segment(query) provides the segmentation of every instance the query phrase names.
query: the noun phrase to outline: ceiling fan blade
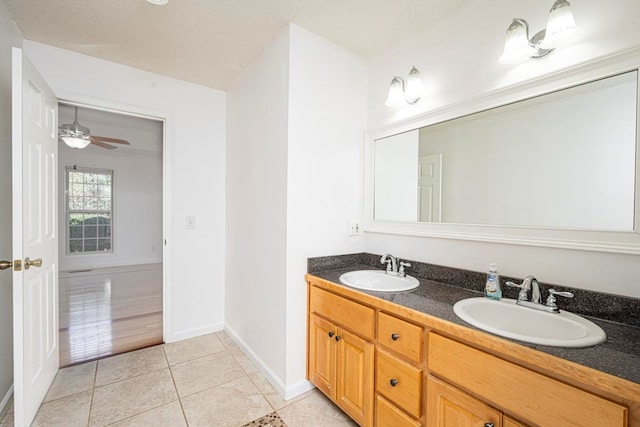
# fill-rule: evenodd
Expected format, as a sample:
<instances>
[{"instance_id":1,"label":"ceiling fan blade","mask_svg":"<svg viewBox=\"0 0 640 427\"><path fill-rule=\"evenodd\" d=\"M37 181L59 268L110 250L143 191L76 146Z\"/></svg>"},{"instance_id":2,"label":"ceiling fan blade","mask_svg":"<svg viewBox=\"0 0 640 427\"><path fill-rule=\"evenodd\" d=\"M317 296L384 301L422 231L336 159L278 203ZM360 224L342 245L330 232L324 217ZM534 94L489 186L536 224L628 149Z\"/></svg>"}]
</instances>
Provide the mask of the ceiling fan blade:
<instances>
[{"instance_id":1,"label":"ceiling fan blade","mask_svg":"<svg viewBox=\"0 0 640 427\"><path fill-rule=\"evenodd\" d=\"M128 141L120 139L106 137L96 136L91 136L92 139L96 139L105 142L113 143L131 145Z\"/></svg>"},{"instance_id":2,"label":"ceiling fan blade","mask_svg":"<svg viewBox=\"0 0 640 427\"><path fill-rule=\"evenodd\" d=\"M114 146L95 140L92 136L91 140L91 144L93 144L100 147L111 150L115 149L118 147Z\"/></svg>"}]
</instances>

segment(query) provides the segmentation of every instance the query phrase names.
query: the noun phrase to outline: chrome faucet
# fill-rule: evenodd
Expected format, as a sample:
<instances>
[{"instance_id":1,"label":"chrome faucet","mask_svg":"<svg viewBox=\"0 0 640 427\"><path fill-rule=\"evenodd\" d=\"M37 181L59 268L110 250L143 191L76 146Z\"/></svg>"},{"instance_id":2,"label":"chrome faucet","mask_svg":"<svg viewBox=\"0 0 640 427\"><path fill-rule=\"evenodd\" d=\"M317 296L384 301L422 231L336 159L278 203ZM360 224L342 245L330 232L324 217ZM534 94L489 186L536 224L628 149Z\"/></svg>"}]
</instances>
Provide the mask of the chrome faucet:
<instances>
[{"instance_id":1,"label":"chrome faucet","mask_svg":"<svg viewBox=\"0 0 640 427\"><path fill-rule=\"evenodd\" d=\"M539 283L535 277L530 275L523 280L522 284L517 284L509 281L505 282L508 286L520 288L516 304L535 309L545 311L552 313L560 313L556 303L555 295L570 298L574 296L571 292L559 292L552 289L549 290L549 296L547 299L546 304L542 304L541 292ZM528 300L528 291L531 290L531 300Z\"/></svg>"},{"instance_id":2,"label":"chrome faucet","mask_svg":"<svg viewBox=\"0 0 640 427\"><path fill-rule=\"evenodd\" d=\"M381 264L387 263L386 273L392 275L403 277L407 276L405 272L405 267L411 267L410 263L400 261L399 258L395 257L390 254L386 254L381 257Z\"/></svg>"},{"instance_id":3,"label":"chrome faucet","mask_svg":"<svg viewBox=\"0 0 640 427\"><path fill-rule=\"evenodd\" d=\"M387 263L387 272L398 272L397 262L397 258L390 254L384 254L381 258L381 262L382 264Z\"/></svg>"}]
</instances>

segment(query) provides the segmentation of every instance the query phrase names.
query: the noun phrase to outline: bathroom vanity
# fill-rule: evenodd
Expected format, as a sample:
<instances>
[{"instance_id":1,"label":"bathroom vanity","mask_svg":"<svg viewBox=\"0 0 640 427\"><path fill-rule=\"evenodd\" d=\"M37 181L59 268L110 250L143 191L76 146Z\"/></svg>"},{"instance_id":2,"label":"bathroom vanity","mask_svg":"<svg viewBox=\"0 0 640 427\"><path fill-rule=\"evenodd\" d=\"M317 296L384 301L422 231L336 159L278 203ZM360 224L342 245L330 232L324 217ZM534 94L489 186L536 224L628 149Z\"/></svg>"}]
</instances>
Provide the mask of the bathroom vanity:
<instances>
[{"instance_id":1,"label":"bathroom vanity","mask_svg":"<svg viewBox=\"0 0 640 427\"><path fill-rule=\"evenodd\" d=\"M470 291L421 279L419 288L411 292L384 295L361 291L339 284L338 277L346 271L362 269L355 267L330 269L307 274L308 298L308 379L361 426L441 426L450 425L507 426L640 426L640 357L639 352L640 328L612 324L602 326L610 337L606 344L582 349L565 349L522 344L486 333L467 325L454 315L452 305L457 300L479 295Z\"/></svg>"}]
</instances>

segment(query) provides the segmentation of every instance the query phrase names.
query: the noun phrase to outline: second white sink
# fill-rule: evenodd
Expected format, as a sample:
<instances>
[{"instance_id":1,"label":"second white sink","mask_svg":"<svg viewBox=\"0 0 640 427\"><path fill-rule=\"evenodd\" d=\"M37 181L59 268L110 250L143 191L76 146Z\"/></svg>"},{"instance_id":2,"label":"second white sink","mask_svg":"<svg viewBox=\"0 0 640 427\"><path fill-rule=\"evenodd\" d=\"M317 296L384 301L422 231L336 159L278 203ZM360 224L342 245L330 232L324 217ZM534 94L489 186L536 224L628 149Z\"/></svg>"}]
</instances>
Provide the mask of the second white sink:
<instances>
[{"instance_id":1,"label":"second white sink","mask_svg":"<svg viewBox=\"0 0 640 427\"><path fill-rule=\"evenodd\" d=\"M380 292L395 292L408 291L419 287L419 282L416 278L409 276L400 277L387 274L381 270L359 270L342 274L339 279L341 283L359 289Z\"/></svg>"},{"instance_id":2,"label":"second white sink","mask_svg":"<svg viewBox=\"0 0 640 427\"><path fill-rule=\"evenodd\" d=\"M483 330L505 337L529 343L559 347L587 347L606 341L606 334L601 328L592 322L578 315L564 311L555 314L516 305L516 301L511 299L504 299L496 301L481 297L465 299L457 302L453 308L456 315L466 322Z\"/></svg>"}]
</instances>

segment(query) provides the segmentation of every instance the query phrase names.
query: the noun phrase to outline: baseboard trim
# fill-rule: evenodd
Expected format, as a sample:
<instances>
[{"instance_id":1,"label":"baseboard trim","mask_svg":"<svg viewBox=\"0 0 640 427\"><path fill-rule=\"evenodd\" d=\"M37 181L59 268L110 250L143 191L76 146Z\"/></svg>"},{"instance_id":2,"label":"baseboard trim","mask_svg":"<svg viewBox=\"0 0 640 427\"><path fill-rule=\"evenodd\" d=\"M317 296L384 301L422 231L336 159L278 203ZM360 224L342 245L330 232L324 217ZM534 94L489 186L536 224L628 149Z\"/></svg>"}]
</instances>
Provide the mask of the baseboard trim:
<instances>
[{"instance_id":1,"label":"baseboard trim","mask_svg":"<svg viewBox=\"0 0 640 427\"><path fill-rule=\"evenodd\" d=\"M308 381L304 380L296 384L287 387L284 383L259 356L246 344L232 328L225 324L224 329L230 337L240 348L251 361L256 365L259 370L271 384L285 401L291 399L316 387Z\"/></svg>"},{"instance_id":2,"label":"baseboard trim","mask_svg":"<svg viewBox=\"0 0 640 427\"><path fill-rule=\"evenodd\" d=\"M186 339L192 338L211 333L223 330L224 326L224 322L221 322L210 325L204 327L187 330L165 335L164 339L166 343L177 342Z\"/></svg>"},{"instance_id":3,"label":"baseboard trim","mask_svg":"<svg viewBox=\"0 0 640 427\"><path fill-rule=\"evenodd\" d=\"M0 422L3 420L9 408L13 398L13 393L14 385L12 384L1 401L0 402Z\"/></svg>"},{"instance_id":4,"label":"baseboard trim","mask_svg":"<svg viewBox=\"0 0 640 427\"><path fill-rule=\"evenodd\" d=\"M227 333L246 355L256 366L281 396L284 398L285 394L285 386L281 379L276 375L264 361L246 344L232 328L225 324L224 329Z\"/></svg>"},{"instance_id":5,"label":"baseboard trim","mask_svg":"<svg viewBox=\"0 0 640 427\"><path fill-rule=\"evenodd\" d=\"M288 400L300 395L315 388L315 386L310 381L304 380L300 382L287 387L285 394L284 400Z\"/></svg>"}]
</instances>

